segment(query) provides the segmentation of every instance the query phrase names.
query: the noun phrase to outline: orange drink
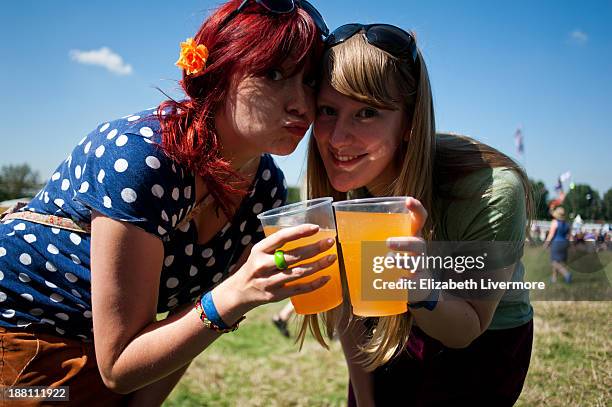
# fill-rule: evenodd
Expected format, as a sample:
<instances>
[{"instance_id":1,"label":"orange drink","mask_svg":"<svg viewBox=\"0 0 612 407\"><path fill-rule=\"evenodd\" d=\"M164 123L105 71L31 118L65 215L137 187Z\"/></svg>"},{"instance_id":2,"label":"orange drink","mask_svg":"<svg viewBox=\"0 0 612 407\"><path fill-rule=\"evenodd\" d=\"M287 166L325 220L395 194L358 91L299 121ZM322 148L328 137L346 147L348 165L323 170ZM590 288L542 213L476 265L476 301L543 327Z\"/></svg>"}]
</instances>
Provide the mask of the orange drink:
<instances>
[{"instance_id":1,"label":"orange drink","mask_svg":"<svg viewBox=\"0 0 612 407\"><path fill-rule=\"evenodd\" d=\"M280 250L287 252L296 248L301 247L329 238L336 238L336 228L331 203L333 198L321 198L305 201L273 209L257 215L263 226L265 235L269 236L283 228L305 224L319 224L320 230L314 235L286 243ZM342 289L338 261L335 261L332 265L313 274L286 284L291 285L309 282L324 276L331 276L330 280L323 286L311 292L290 297L297 314L314 314L326 311L336 307L342 303ZM337 254L337 248L335 244L325 252L291 266L291 268L307 263L311 263L325 256L332 254Z\"/></svg>"},{"instance_id":2,"label":"orange drink","mask_svg":"<svg viewBox=\"0 0 612 407\"><path fill-rule=\"evenodd\" d=\"M289 286L299 283L306 283L324 276L331 276L330 280L322 287L312 292L291 297L295 310L299 314L312 314L332 309L341 304L342 300L342 289L339 270L338 261L336 261L330 266L321 270L314 274L286 284ZM295 248L312 244L324 239L331 238L335 240L336 236L336 230L325 229L321 229L315 235L289 242L280 249L287 252ZM299 262L291 266L292 268L305 263L310 263L331 254L337 255L337 251L336 244L326 251L305 261ZM264 227L264 232L267 237L281 229L280 227Z\"/></svg>"},{"instance_id":3,"label":"orange drink","mask_svg":"<svg viewBox=\"0 0 612 407\"><path fill-rule=\"evenodd\" d=\"M356 315L369 317L394 315L403 313L407 311L408 293L406 289L403 300L391 299L369 300L363 298L363 281L370 281L373 274L371 264L363 264L364 259L362 250L364 242L381 242L381 246L389 237L412 236L411 223L411 215L405 206L405 196L395 198L378 198L353 200L334 203L338 233L338 239L340 244L353 312Z\"/></svg>"}]
</instances>

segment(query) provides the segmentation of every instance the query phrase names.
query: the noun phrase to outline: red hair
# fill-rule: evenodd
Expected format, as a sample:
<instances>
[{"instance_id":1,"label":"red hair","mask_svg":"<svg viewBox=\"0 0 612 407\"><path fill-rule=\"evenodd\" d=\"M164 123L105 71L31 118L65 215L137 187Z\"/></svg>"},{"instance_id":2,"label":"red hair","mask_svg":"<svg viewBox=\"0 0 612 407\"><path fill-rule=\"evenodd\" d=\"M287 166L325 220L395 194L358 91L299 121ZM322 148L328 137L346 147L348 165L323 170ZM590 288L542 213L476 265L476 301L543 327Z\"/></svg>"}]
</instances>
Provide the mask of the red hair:
<instances>
[{"instance_id":1,"label":"red hair","mask_svg":"<svg viewBox=\"0 0 612 407\"><path fill-rule=\"evenodd\" d=\"M290 55L295 59L295 73L304 67L316 74L323 47L321 34L308 14L299 7L295 12L284 14L271 14L253 1L223 27L219 29L221 23L243 0L231 0L221 6L203 23L193 39L196 44L203 44L210 50L206 68L198 74L188 75L184 72L180 84L188 98L184 101L167 100L161 103L158 113L162 131L162 148L168 156L184 165L202 177L210 193L218 205L230 219L232 207L230 196L237 194L246 194L244 190L236 187L237 183L244 180L221 155L219 141L215 130L214 113L224 102L234 76L248 74L264 76L270 68L280 67ZM162 110L167 114L161 115Z\"/></svg>"}]
</instances>

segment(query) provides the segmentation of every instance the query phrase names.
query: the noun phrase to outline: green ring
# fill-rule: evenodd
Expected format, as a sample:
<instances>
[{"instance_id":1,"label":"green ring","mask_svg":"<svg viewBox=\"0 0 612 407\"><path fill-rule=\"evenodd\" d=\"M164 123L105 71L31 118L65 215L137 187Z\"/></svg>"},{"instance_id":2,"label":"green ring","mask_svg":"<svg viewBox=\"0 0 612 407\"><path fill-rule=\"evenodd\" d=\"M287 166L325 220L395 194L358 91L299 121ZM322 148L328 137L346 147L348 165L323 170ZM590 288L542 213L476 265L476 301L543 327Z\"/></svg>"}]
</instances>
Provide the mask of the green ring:
<instances>
[{"instance_id":1,"label":"green ring","mask_svg":"<svg viewBox=\"0 0 612 407\"><path fill-rule=\"evenodd\" d=\"M284 257L284 252L281 250L276 250L274 254L274 260L276 267L280 270L284 270L288 268L286 261Z\"/></svg>"}]
</instances>

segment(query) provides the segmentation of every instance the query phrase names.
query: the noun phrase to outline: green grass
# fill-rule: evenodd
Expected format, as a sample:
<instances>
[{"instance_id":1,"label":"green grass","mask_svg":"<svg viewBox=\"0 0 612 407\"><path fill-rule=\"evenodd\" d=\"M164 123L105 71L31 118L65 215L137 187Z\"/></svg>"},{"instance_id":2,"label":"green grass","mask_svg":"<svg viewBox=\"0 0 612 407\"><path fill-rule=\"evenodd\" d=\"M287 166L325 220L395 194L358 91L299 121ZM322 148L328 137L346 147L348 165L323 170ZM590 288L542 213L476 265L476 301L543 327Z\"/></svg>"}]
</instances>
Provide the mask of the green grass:
<instances>
[{"instance_id":1,"label":"green grass","mask_svg":"<svg viewBox=\"0 0 612 407\"><path fill-rule=\"evenodd\" d=\"M348 375L339 343L333 342L328 352L310 338L300 353L293 341L282 337L270 322L272 315L282 308L282 304L270 304L252 311L238 331L223 336L195 360L165 403L166 407L177 406L346 406L346 387ZM612 399L612 332L611 328L612 302L600 301L534 301L535 338L530 370L518 406L609 406ZM573 298L573 289L597 290L608 294L612 260L612 253L608 252L599 260L607 267L599 276L577 272L572 289L560 282L553 286L554 298ZM529 280L548 281L550 270L547 253L540 249L527 248L524 259Z\"/></svg>"}]
</instances>

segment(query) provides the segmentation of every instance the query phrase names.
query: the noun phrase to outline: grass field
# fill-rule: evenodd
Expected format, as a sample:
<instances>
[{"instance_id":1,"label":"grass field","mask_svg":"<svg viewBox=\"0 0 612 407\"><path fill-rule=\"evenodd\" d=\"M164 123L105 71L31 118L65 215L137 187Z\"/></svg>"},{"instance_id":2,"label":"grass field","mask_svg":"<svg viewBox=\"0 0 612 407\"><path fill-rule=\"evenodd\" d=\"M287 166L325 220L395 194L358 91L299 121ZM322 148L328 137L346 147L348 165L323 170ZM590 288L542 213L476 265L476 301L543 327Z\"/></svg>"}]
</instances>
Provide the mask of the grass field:
<instances>
[{"instance_id":1,"label":"grass field","mask_svg":"<svg viewBox=\"0 0 612 407\"><path fill-rule=\"evenodd\" d=\"M346 406L347 372L338 342L332 342L330 352L309 339L300 353L292 341L282 337L270 322L272 316L283 304L271 304L252 311L239 331L224 336L196 359L163 406ZM535 340L530 369L518 406L612 406L612 331L611 327L612 301L534 301ZM549 270L547 254L540 249L526 249L524 260L529 280L548 281ZM601 289L601 279L596 283L593 276L576 273L574 287ZM609 282L612 275L612 252L607 252L601 257ZM569 291L565 285L559 283L553 288L560 292Z\"/></svg>"}]
</instances>

